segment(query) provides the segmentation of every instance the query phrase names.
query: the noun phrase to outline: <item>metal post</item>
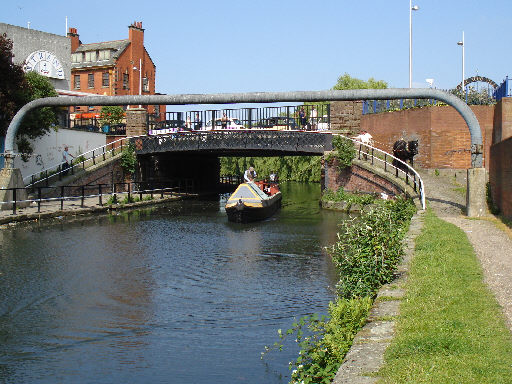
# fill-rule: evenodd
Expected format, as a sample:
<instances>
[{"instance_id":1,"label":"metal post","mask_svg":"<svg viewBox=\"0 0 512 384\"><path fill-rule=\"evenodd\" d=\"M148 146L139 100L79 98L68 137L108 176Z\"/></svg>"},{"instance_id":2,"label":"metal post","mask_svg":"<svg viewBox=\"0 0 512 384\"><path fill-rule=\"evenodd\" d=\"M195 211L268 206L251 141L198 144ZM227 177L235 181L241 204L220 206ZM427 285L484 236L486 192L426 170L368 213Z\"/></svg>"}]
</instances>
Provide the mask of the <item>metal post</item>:
<instances>
[{"instance_id":1,"label":"metal post","mask_svg":"<svg viewBox=\"0 0 512 384\"><path fill-rule=\"evenodd\" d=\"M385 152L384 157L384 169L386 173L387 171L387 155Z\"/></svg>"},{"instance_id":2,"label":"metal post","mask_svg":"<svg viewBox=\"0 0 512 384\"><path fill-rule=\"evenodd\" d=\"M41 187L38 187L38 208L37 212L39 213L41 208L41 195L42 197Z\"/></svg>"},{"instance_id":3,"label":"metal post","mask_svg":"<svg viewBox=\"0 0 512 384\"><path fill-rule=\"evenodd\" d=\"M64 198L64 186L61 186L61 199L60 204L61 202L60 209L61 210L63 210Z\"/></svg>"},{"instance_id":4,"label":"metal post","mask_svg":"<svg viewBox=\"0 0 512 384\"><path fill-rule=\"evenodd\" d=\"M85 187L83 184L81 187L81 206L83 209L84 205L84 197Z\"/></svg>"},{"instance_id":5,"label":"metal post","mask_svg":"<svg viewBox=\"0 0 512 384\"><path fill-rule=\"evenodd\" d=\"M291 107L287 106L286 105L286 109L287 125L287 130L291 129L290 128L290 112L289 108Z\"/></svg>"},{"instance_id":6,"label":"metal post","mask_svg":"<svg viewBox=\"0 0 512 384\"><path fill-rule=\"evenodd\" d=\"M128 203L132 202L131 201L131 184L129 181L127 190L128 194Z\"/></svg>"},{"instance_id":7,"label":"metal post","mask_svg":"<svg viewBox=\"0 0 512 384\"><path fill-rule=\"evenodd\" d=\"M98 191L99 199L99 205L102 206L103 206L102 199L102 184L99 184L98 187L99 193Z\"/></svg>"},{"instance_id":8,"label":"metal post","mask_svg":"<svg viewBox=\"0 0 512 384\"><path fill-rule=\"evenodd\" d=\"M17 193L17 188L13 188L13 215L17 214L16 213Z\"/></svg>"}]
</instances>

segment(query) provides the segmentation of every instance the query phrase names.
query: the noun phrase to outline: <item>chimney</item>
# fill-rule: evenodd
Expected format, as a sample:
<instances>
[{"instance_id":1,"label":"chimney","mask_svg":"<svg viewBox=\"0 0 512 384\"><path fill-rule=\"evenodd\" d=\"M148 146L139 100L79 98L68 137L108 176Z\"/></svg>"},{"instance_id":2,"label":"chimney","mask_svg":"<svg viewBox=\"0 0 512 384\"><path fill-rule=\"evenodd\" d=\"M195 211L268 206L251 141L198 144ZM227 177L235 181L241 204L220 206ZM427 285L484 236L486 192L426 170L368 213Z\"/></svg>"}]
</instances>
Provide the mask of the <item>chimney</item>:
<instances>
[{"instance_id":1,"label":"chimney","mask_svg":"<svg viewBox=\"0 0 512 384\"><path fill-rule=\"evenodd\" d=\"M142 27L142 22L133 22L129 27L129 39L131 43L135 46L139 46L143 47L144 41L144 30Z\"/></svg>"},{"instance_id":2,"label":"chimney","mask_svg":"<svg viewBox=\"0 0 512 384\"><path fill-rule=\"evenodd\" d=\"M67 35L71 40L71 53L75 52L77 48L81 45L81 41L79 40L79 36L76 28L71 28L70 26L68 34Z\"/></svg>"}]
</instances>

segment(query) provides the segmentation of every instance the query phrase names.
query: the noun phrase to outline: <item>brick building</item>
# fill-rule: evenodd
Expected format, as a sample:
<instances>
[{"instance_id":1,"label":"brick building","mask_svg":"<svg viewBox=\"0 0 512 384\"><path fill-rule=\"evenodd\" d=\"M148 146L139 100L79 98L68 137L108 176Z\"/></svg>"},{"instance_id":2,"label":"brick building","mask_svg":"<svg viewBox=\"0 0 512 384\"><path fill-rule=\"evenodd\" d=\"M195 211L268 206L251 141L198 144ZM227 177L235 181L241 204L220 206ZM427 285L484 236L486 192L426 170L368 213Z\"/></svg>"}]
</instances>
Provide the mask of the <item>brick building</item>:
<instances>
[{"instance_id":1,"label":"brick building","mask_svg":"<svg viewBox=\"0 0 512 384\"><path fill-rule=\"evenodd\" d=\"M95 43L84 44L80 41L77 29L69 28L68 36L71 41L71 80L70 89L74 91L110 96L121 95L150 95L155 94L156 83L155 85L156 67L144 45L144 30L141 22L135 22L129 26L128 39ZM164 116L166 107L150 105L144 107L149 113ZM76 107L75 112L99 112L101 108Z\"/></svg>"}]
</instances>

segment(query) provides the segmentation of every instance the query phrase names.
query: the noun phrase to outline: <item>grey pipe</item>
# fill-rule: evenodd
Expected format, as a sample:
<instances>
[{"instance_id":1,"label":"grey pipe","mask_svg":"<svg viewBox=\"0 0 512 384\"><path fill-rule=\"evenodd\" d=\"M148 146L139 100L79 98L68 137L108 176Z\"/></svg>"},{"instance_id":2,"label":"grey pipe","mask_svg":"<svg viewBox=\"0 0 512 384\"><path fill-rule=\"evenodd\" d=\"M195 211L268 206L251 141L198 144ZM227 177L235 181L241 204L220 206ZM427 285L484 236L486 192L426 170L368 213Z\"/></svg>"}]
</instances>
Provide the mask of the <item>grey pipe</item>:
<instances>
[{"instance_id":1,"label":"grey pipe","mask_svg":"<svg viewBox=\"0 0 512 384\"><path fill-rule=\"evenodd\" d=\"M372 89L350 90L308 91L282 92L266 92L219 94L151 95L107 96L74 97L72 96L44 98L32 101L20 109L11 122L8 128L5 141L5 168L12 168L13 162L15 137L20 124L27 112L35 108L51 106L94 106L117 105L168 105L254 103L339 101L385 99L436 99L454 107L464 119L470 131L471 139L471 164L473 168L482 167L482 137L478 121L473 112L466 103L455 96L444 91L433 89L408 89Z\"/></svg>"}]
</instances>

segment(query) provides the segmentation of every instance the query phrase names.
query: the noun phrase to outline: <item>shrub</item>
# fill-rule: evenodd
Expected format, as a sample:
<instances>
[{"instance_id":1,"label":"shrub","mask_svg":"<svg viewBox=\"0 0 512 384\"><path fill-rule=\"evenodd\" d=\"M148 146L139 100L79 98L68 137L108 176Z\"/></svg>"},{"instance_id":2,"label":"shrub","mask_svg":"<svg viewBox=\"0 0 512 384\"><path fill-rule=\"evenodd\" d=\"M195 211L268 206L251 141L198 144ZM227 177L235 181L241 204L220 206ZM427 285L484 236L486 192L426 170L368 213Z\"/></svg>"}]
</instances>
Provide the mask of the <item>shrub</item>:
<instances>
[{"instance_id":1,"label":"shrub","mask_svg":"<svg viewBox=\"0 0 512 384\"><path fill-rule=\"evenodd\" d=\"M114 195L111 195L107 201L107 205L110 205L119 204L119 201L116 194L112 194Z\"/></svg>"},{"instance_id":2,"label":"shrub","mask_svg":"<svg viewBox=\"0 0 512 384\"><path fill-rule=\"evenodd\" d=\"M137 157L136 157L134 144L130 142L128 145L123 148L120 161L123 171L129 174L133 174L135 171L135 169L137 161Z\"/></svg>"},{"instance_id":3,"label":"shrub","mask_svg":"<svg viewBox=\"0 0 512 384\"><path fill-rule=\"evenodd\" d=\"M353 142L349 139L338 135L334 135L332 141L333 146L335 149L335 155L334 155L338 162L338 168L343 169L352 165L352 162L356 155L356 151Z\"/></svg>"},{"instance_id":4,"label":"shrub","mask_svg":"<svg viewBox=\"0 0 512 384\"><path fill-rule=\"evenodd\" d=\"M403 254L402 238L408 227L408 223L415 210L414 205L402 197L395 200L387 201L351 220L346 220L340 224L339 241L334 244L330 250L333 260L339 269L340 279L337 288L340 297L349 298L372 296L381 285L391 281L395 270Z\"/></svg>"},{"instance_id":5,"label":"shrub","mask_svg":"<svg viewBox=\"0 0 512 384\"><path fill-rule=\"evenodd\" d=\"M329 303L328 316L320 317L316 314L303 317L292 325L285 333L278 329L278 336L282 342L288 335L296 335L296 341L300 347L299 356L296 361L290 363L290 369L293 369L290 383L330 383L343 359L350 348L354 337L362 326L366 323L368 312L372 304L371 297L354 299L339 299L334 302ZM277 341L272 348L266 347L262 357L268 352L275 348L282 349L282 343Z\"/></svg>"}]
</instances>

